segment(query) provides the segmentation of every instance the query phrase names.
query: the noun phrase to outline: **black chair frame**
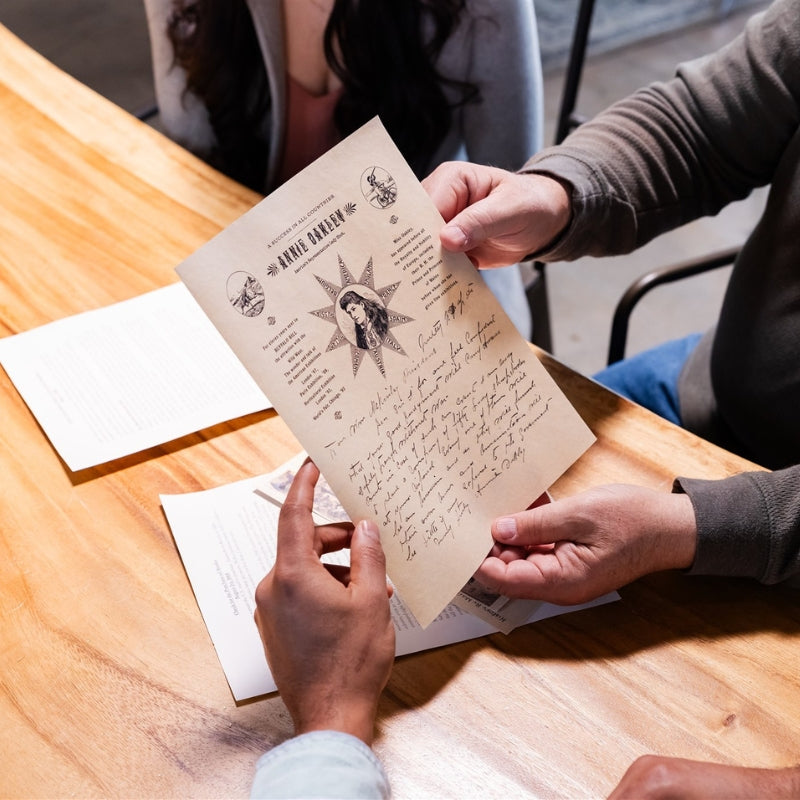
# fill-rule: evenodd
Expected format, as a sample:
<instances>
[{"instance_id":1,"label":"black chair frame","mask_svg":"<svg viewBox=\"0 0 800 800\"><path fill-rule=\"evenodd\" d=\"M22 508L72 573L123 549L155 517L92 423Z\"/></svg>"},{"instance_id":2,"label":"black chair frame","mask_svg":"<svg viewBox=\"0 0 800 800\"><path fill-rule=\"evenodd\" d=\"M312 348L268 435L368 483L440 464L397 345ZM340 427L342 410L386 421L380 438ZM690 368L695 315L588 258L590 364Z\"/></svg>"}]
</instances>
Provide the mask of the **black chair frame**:
<instances>
[{"instance_id":1,"label":"black chair frame","mask_svg":"<svg viewBox=\"0 0 800 800\"><path fill-rule=\"evenodd\" d=\"M560 144L572 130L584 122L585 118L574 111L584 64L595 0L581 0L572 39L554 140L554 144ZM548 300L545 263L528 258L536 277L526 287L526 295L533 322L533 330L532 341L546 351L552 352L552 335Z\"/></svg>"},{"instance_id":2,"label":"black chair frame","mask_svg":"<svg viewBox=\"0 0 800 800\"><path fill-rule=\"evenodd\" d=\"M732 247L702 258L688 260L675 265L659 268L643 275L631 284L621 298L616 307L612 322L607 364L610 365L624 358L630 318L636 304L649 292L659 286L696 275L714 269L733 264L738 254L740 247Z\"/></svg>"}]
</instances>

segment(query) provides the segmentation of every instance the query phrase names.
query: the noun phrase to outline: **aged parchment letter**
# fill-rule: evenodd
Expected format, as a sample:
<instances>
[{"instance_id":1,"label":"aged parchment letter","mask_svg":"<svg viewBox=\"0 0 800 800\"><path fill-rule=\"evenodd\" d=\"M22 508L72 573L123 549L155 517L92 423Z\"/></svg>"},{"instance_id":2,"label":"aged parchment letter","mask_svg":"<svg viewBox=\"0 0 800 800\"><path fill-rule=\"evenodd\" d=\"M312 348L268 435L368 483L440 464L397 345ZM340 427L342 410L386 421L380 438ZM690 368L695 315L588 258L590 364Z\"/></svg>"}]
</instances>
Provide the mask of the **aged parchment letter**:
<instances>
[{"instance_id":1,"label":"aged parchment letter","mask_svg":"<svg viewBox=\"0 0 800 800\"><path fill-rule=\"evenodd\" d=\"M379 524L391 579L423 628L428 625L465 584L491 547L490 522L498 514L520 510L541 494L594 441L591 433L515 329L466 256L444 252L437 241L442 219L378 120L373 120L285 184L180 265L179 275L321 470L352 519L371 517Z\"/></svg>"}]
</instances>

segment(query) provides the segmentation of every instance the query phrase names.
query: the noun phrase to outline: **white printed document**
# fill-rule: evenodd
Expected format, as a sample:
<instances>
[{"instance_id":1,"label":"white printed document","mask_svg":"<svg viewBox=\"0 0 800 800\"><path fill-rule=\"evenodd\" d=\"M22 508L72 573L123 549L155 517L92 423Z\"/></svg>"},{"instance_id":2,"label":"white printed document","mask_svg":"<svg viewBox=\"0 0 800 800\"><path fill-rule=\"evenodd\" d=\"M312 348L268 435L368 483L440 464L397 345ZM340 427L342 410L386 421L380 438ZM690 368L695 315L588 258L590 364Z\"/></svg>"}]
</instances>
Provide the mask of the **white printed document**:
<instances>
[{"instance_id":1,"label":"white printed document","mask_svg":"<svg viewBox=\"0 0 800 800\"><path fill-rule=\"evenodd\" d=\"M275 691L276 687L268 667L261 640L253 618L255 588L274 563L276 549L279 506L265 497L271 493L270 475L263 475L205 491L174 495L161 495L161 501L203 617L234 698L242 700ZM391 601L391 612L396 631L396 655L403 655L474 638L497 632L497 628L453 604L447 606L425 630L417 622L396 590ZM532 622L616 599L618 595L613 593L591 603L570 607L533 602L526 622ZM315 512L322 512L320 520L327 518L336 504L325 487L315 493ZM334 563L348 563L349 550L322 557Z\"/></svg>"},{"instance_id":2,"label":"white printed document","mask_svg":"<svg viewBox=\"0 0 800 800\"><path fill-rule=\"evenodd\" d=\"M181 282L110 306L65 318L0 340L0 362L53 445L70 470L76 471L125 456L237 417L271 407L269 402Z\"/></svg>"}]
</instances>

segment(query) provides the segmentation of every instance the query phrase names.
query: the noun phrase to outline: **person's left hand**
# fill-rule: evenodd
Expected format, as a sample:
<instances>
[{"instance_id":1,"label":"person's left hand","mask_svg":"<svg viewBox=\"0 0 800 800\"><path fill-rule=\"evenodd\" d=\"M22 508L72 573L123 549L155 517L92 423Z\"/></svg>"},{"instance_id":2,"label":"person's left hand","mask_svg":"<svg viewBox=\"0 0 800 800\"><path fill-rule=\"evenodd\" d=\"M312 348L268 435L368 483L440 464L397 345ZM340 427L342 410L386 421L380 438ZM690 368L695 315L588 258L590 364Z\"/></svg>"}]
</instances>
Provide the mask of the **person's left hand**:
<instances>
[{"instance_id":1,"label":"person's left hand","mask_svg":"<svg viewBox=\"0 0 800 800\"><path fill-rule=\"evenodd\" d=\"M377 527L370 521L360 521L354 530L351 524L315 526L312 519L313 496L319 470L308 460L296 475L280 513L276 563L257 588L255 618L264 644L269 666L282 697L293 718L297 735L314 730L336 730L352 734L370 746L379 696L388 681L395 653L395 632L390 613L385 561ZM322 564L320 555L350 546L350 568Z\"/></svg>"},{"instance_id":2,"label":"person's left hand","mask_svg":"<svg viewBox=\"0 0 800 800\"><path fill-rule=\"evenodd\" d=\"M540 600L565 605L576 604L592 600L651 572L691 566L695 555L697 530L693 507L688 497L630 485L607 485L494 520L491 531L496 543L475 574L475 578L490 590L509 597Z\"/></svg>"},{"instance_id":3,"label":"person's left hand","mask_svg":"<svg viewBox=\"0 0 800 800\"><path fill-rule=\"evenodd\" d=\"M649 755L638 758L628 769L618 785L609 796L609 800L738 800L793 798L800 796L800 769L796 767L772 770L733 766L682 759Z\"/></svg>"}]
</instances>

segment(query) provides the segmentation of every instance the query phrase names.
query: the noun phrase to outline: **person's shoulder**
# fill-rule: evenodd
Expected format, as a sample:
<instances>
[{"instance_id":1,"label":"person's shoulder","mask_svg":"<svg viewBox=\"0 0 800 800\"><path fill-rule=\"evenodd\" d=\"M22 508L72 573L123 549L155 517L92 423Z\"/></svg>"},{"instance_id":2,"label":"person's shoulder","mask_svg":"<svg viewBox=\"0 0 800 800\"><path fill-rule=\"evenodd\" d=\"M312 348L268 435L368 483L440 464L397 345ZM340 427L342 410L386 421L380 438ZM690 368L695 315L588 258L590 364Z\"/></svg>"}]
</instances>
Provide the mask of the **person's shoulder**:
<instances>
[{"instance_id":1,"label":"person's shoulder","mask_svg":"<svg viewBox=\"0 0 800 800\"><path fill-rule=\"evenodd\" d=\"M495 0L466 0L465 7L465 13L472 18L479 19L491 18L499 21L529 19L533 17L534 7L532 0L503 0L499 2Z\"/></svg>"},{"instance_id":2,"label":"person's shoulder","mask_svg":"<svg viewBox=\"0 0 800 800\"><path fill-rule=\"evenodd\" d=\"M471 0L466 0L459 26L462 34L475 40L488 52L492 52L494 56L501 55L503 47L508 43L520 40L527 40L535 36L535 17L533 3L529 0Z\"/></svg>"}]
</instances>

